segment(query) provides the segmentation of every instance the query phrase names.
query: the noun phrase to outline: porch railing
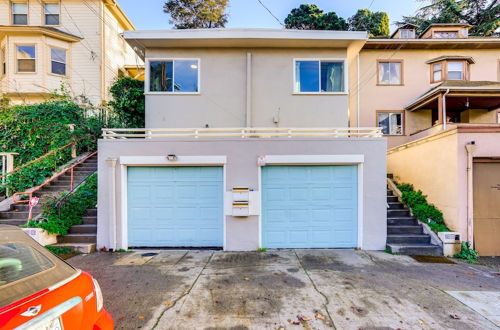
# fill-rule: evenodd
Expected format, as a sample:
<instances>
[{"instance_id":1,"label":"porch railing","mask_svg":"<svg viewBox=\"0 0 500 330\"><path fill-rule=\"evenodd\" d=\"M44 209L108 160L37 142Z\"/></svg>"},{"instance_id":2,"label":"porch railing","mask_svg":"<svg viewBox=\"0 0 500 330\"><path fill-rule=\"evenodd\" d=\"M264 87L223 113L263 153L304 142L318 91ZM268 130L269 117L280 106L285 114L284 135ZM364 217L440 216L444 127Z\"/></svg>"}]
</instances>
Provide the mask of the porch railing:
<instances>
[{"instance_id":1,"label":"porch railing","mask_svg":"<svg viewBox=\"0 0 500 330\"><path fill-rule=\"evenodd\" d=\"M164 138L261 138L284 137L292 138L295 137L323 137L346 138L377 138L382 137L382 132L380 127L355 127L343 128L334 127L330 128L179 128L159 129L125 128L103 129L103 139L141 139Z\"/></svg>"}]
</instances>

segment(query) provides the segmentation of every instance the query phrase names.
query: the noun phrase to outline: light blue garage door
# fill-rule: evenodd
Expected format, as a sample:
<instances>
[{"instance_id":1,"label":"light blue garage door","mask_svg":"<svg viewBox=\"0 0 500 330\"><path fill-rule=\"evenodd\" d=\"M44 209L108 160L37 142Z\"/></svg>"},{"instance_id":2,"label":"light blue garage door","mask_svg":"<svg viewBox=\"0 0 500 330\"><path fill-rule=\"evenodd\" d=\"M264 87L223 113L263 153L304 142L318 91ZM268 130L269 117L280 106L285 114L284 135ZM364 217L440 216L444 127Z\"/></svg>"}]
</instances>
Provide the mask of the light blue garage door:
<instances>
[{"instance_id":1,"label":"light blue garage door","mask_svg":"<svg viewBox=\"0 0 500 330\"><path fill-rule=\"evenodd\" d=\"M267 166L262 168L262 201L263 205L262 228L262 240L264 248L345 248L357 246L357 166Z\"/></svg>"},{"instance_id":2,"label":"light blue garage door","mask_svg":"<svg viewBox=\"0 0 500 330\"><path fill-rule=\"evenodd\" d=\"M222 167L128 167L128 245L132 247L222 247L223 243L223 172Z\"/></svg>"}]
</instances>

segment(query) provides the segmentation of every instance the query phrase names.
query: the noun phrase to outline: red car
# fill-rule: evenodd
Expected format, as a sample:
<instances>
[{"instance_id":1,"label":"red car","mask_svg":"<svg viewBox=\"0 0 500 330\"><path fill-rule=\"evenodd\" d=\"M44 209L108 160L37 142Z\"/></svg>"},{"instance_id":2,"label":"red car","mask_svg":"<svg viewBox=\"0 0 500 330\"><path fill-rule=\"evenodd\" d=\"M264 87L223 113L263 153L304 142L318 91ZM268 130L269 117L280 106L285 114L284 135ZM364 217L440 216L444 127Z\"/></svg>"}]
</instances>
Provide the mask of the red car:
<instances>
[{"instance_id":1,"label":"red car","mask_svg":"<svg viewBox=\"0 0 500 330\"><path fill-rule=\"evenodd\" d=\"M97 281L87 273L74 268L51 253L28 236L19 227L0 225L0 329L40 329L44 330L67 329L113 329L114 325L112 318L103 307L103 297Z\"/></svg>"}]
</instances>

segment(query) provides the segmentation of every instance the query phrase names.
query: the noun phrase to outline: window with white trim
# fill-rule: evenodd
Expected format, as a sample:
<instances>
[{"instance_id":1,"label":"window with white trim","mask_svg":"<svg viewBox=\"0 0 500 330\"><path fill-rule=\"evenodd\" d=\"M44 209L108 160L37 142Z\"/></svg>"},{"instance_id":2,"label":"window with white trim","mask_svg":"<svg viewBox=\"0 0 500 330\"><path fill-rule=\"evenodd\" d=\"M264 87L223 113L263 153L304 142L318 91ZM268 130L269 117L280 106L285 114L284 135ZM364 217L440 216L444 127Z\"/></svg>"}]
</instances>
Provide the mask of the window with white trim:
<instances>
[{"instance_id":1,"label":"window with white trim","mask_svg":"<svg viewBox=\"0 0 500 330\"><path fill-rule=\"evenodd\" d=\"M174 59L176 60L152 61L149 62L149 92L182 93L195 93L199 92L199 60L195 59L186 59L180 60Z\"/></svg>"},{"instance_id":2,"label":"window with white trim","mask_svg":"<svg viewBox=\"0 0 500 330\"><path fill-rule=\"evenodd\" d=\"M5 48L2 48L0 51L1 61L1 65L2 71L1 69L1 74L4 75L6 74L6 52Z\"/></svg>"},{"instance_id":3,"label":"window with white trim","mask_svg":"<svg viewBox=\"0 0 500 330\"><path fill-rule=\"evenodd\" d=\"M344 60L295 60L295 84L294 93L340 93L345 92L345 75Z\"/></svg>"},{"instance_id":4,"label":"window with white trim","mask_svg":"<svg viewBox=\"0 0 500 330\"><path fill-rule=\"evenodd\" d=\"M58 48L54 48L52 47L50 48L51 52L51 73L59 75L66 75L66 50Z\"/></svg>"},{"instance_id":5,"label":"window with white trim","mask_svg":"<svg viewBox=\"0 0 500 330\"><path fill-rule=\"evenodd\" d=\"M17 72L26 73L32 73L36 72L36 49L35 45L16 45Z\"/></svg>"},{"instance_id":6,"label":"window with white trim","mask_svg":"<svg viewBox=\"0 0 500 330\"><path fill-rule=\"evenodd\" d=\"M385 135L403 135L403 112L377 112L377 119L378 127L382 127L382 133Z\"/></svg>"},{"instance_id":7,"label":"window with white trim","mask_svg":"<svg viewBox=\"0 0 500 330\"><path fill-rule=\"evenodd\" d=\"M401 29L400 32L400 38L407 39L414 39L415 37L415 30L411 29Z\"/></svg>"},{"instance_id":8,"label":"window with white trim","mask_svg":"<svg viewBox=\"0 0 500 330\"><path fill-rule=\"evenodd\" d=\"M447 62L447 79L450 80L463 80L464 78L464 62L460 61L451 61Z\"/></svg>"},{"instance_id":9,"label":"window with white trim","mask_svg":"<svg viewBox=\"0 0 500 330\"><path fill-rule=\"evenodd\" d=\"M441 63L437 63L432 65L432 82L438 82L443 80L443 76L442 71L443 64Z\"/></svg>"},{"instance_id":10,"label":"window with white trim","mask_svg":"<svg viewBox=\"0 0 500 330\"><path fill-rule=\"evenodd\" d=\"M60 6L59 2L48 2L44 3L44 9L45 25L59 25L60 23Z\"/></svg>"},{"instance_id":11,"label":"window with white trim","mask_svg":"<svg viewBox=\"0 0 500 330\"><path fill-rule=\"evenodd\" d=\"M27 25L28 23L28 2L13 2L11 3L12 13L12 23L15 25Z\"/></svg>"}]
</instances>

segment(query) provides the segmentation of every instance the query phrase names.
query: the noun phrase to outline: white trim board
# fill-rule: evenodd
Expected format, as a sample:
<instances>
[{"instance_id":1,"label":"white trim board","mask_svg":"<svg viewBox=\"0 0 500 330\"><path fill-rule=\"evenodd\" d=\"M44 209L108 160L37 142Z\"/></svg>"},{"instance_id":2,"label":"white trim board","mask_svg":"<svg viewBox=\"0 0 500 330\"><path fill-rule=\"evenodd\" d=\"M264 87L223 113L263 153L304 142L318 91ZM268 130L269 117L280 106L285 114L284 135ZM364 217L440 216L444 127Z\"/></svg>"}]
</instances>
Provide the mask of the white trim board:
<instances>
[{"instance_id":1,"label":"white trim board","mask_svg":"<svg viewBox=\"0 0 500 330\"><path fill-rule=\"evenodd\" d=\"M357 164L364 163L364 155L360 154L354 154L352 155L265 155L264 160L266 165L315 165L313 164L326 165Z\"/></svg>"},{"instance_id":2,"label":"white trim board","mask_svg":"<svg viewBox=\"0 0 500 330\"><path fill-rule=\"evenodd\" d=\"M163 156L123 156L119 157L119 165L136 166L188 166L197 165L201 166L224 165L227 163L227 156L177 156L177 160L173 161L169 161L167 158L167 154Z\"/></svg>"}]
</instances>

